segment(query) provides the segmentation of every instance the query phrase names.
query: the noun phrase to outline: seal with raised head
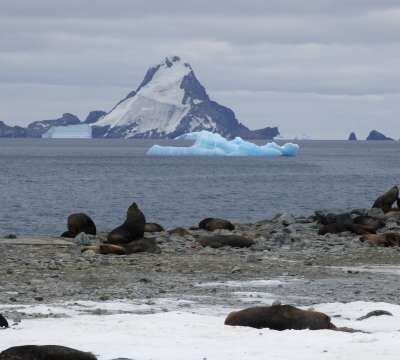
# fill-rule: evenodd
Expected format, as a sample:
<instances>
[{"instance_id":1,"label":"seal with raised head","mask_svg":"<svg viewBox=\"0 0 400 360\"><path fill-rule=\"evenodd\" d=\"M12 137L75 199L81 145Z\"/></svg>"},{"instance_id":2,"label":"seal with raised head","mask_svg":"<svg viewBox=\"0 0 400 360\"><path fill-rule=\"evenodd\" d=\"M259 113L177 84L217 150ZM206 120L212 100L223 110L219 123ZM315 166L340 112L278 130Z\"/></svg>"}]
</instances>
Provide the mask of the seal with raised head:
<instances>
[{"instance_id":1,"label":"seal with raised head","mask_svg":"<svg viewBox=\"0 0 400 360\"><path fill-rule=\"evenodd\" d=\"M143 213L142 213L135 202L128 208L125 222L110 232L107 238L107 242L113 244L126 244L139 239L143 238L145 230L146 219Z\"/></svg>"},{"instance_id":2,"label":"seal with raised head","mask_svg":"<svg viewBox=\"0 0 400 360\"><path fill-rule=\"evenodd\" d=\"M200 221L200 222L198 226L201 230L202 229L209 231L219 230L220 229L231 230L231 231L235 229L235 227L230 221L222 219L216 218L207 218Z\"/></svg>"},{"instance_id":3,"label":"seal with raised head","mask_svg":"<svg viewBox=\"0 0 400 360\"><path fill-rule=\"evenodd\" d=\"M273 306L257 307L248 308L240 311L231 312L227 317L224 325L252 327L258 329L267 328L280 331L290 329L299 330L308 329L313 330L330 329L335 330L336 326L332 324L329 316L320 312L308 310L302 310L290 305L271 305Z\"/></svg>"},{"instance_id":4,"label":"seal with raised head","mask_svg":"<svg viewBox=\"0 0 400 360\"><path fill-rule=\"evenodd\" d=\"M35 345L26 345L20 346L12 347L0 353L0 360L97 360L97 358L92 354L88 352L85 352L66 347L55 345L45 345L41 346Z\"/></svg>"},{"instance_id":5,"label":"seal with raised head","mask_svg":"<svg viewBox=\"0 0 400 360\"><path fill-rule=\"evenodd\" d=\"M385 213L389 212L392 208L393 204L397 201L398 204L399 202L399 190L398 186L394 186L384 194L376 199L372 207L373 208L377 208L381 209Z\"/></svg>"},{"instance_id":6,"label":"seal with raised head","mask_svg":"<svg viewBox=\"0 0 400 360\"><path fill-rule=\"evenodd\" d=\"M7 319L1 314L0 315L0 328L8 328L9 326Z\"/></svg>"},{"instance_id":7,"label":"seal with raised head","mask_svg":"<svg viewBox=\"0 0 400 360\"><path fill-rule=\"evenodd\" d=\"M80 233L84 233L92 235L96 235L97 231L96 230L96 226L94 222L87 214L81 213L74 213L69 216L67 222L68 231L64 232L61 236L63 237L72 238L76 237Z\"/></svg>"}]
</instances>

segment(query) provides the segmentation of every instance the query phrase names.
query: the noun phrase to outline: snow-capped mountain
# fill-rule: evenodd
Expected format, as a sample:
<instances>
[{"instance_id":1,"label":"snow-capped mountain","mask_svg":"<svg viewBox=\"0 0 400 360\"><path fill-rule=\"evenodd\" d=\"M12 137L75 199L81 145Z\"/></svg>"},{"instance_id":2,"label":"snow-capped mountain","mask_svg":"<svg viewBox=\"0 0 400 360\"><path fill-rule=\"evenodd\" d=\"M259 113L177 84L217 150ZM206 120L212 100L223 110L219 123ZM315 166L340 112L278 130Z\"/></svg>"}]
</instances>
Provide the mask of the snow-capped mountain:
<instances>
[{"instance_id":1,"label":"snow-capped mountain","mask_svg":"<svg viewBox=\"0 0 400 360\"><path fill-rule=\"evenodd\" d=\"M237 120L233 111L211 100L206 91L196 77L193 70L189 64L184 62L179 57L175 56L166 59L160 64L149 69L139 87L116 105L111 111L92 124L94 137L119 138L173 138L182 134L195 131L206 130L219 133L226 137L240 136L244 138L257 138L270 139L279 134L278 128L267 128L255 131L251 131Z\"/></svg>"}]
</instances>

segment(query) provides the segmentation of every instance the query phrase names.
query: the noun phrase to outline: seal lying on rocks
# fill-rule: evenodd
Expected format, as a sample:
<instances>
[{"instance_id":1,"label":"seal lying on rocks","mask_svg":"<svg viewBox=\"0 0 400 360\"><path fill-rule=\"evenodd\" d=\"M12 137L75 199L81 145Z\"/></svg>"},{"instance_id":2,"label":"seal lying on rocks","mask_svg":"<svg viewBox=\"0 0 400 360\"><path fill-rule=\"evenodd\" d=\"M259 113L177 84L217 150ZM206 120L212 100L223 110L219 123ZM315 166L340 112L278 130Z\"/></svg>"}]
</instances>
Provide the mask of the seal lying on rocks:
<instances>
[{"instance_id":1,"label":"seal lying on rocks","mask_svg":"<svg viewBox=\"0 0 400 360\"><path fill-rule=\"evenodd\" d=\"M54 345L45 345L41 346L33 345L26 345L20 346L12 347L0 353L0 360L95 360L97 359L93 354L86 352L81 351L66 347Z\"/></svg>"},{"instance_id":2,"label":"seal lying on rocks","mask_svg":"<svg viewBox=\"0 0 400 360\"><path fill-rule=\"evenodd\" d=\"M95 224L91 218L87 215L83 213L74 213L69 216L67 221L68 231L64 232L61 236L62 237L72 238L76 237L80 233L84 233L92 235L96 235L96 228Z\"/></svg>"},{"instance_id":3,"label":"seal lying on rocks","mask_svg":"<svg viewBox=\"0 0 400 360\"><path fill-rule=\"evenodd\" d=\"M8 322L5 317L1 314L0 315L0 328L8 328L9 326Z\"/></svg>"},{"instance_id":4,"label":"seal lying on rocks","mask_svg":"<svg viewBox=\"0 0 400 360\"><path fill-rule=\"evenodd\" d=\"M372 207L373 208L378 208L382 209L384 213L385 213L389 212L392 208L393 204L397 201L398 204L399 202L399 190L398 186L394 186L384 194L376 199Z\"/></svg>"},{"instance_id":5,"label":"seal lying on rocks","mask_svg":"<svg viewBox=\"0 0 400 360\"><path fill-rule=\"evenodd\" d=\"M274 306L256 307L248 308L240 311L232 312L228 315L225 321L225 325L253 327L258 329L267 328L280 331L290 329L299 330L308 329L312 330L329 329L336 329L336 326L331 323L330 317L325 314L319 312L307 310L302 310L290 305L272 305Z\"/></svg>"},{"instance_id":6,"label":"seal lying on rocks","mask_svg":"<svg viewBox=\"0 0 400 360\"><path fill-rule=\"evenodd\" d=\"M128 209L126 219L124 223L113 230L108 234L107 242L113 244L127 244L133 241L143 238L145 229L146 220L144 214L141 212L136 203L133 203Z\"/></svg>"},{"instance_id":7,"label":"seal lying on rocks","mask_svg":"<svg viewBox=\"0 0 400 360\"><path fill-rule=\"evenodd\" d=\"M200 221L200 222L198 226L201 230L202 229L209 231L212 231L220 229L230 230L231 231L235 229L235 226L230 222L226 220L217 218L207 218Z\"/></svg>"},{"instance_id":8,"label":"seal lying on rocks","mask_svg":"<svg viewBox=\"0 0 400 360\"><path fill-rule=\"evenodd\" d=\"M360 240L362 242L366 242L370 244L370 245L384 247L391 247L400 246L400 234L396 233L388 232L389 233L377 234L368 234L361 237Z\"/></svg>"},{"instance_id":9,"label":"seal lying on rocks","mask_svg":"<svg viewBox=\"0 0 400 360\"><path fill-rule=\"evenodd\" d=\"M164 230L164 228L160 225L156 223L146 223L145 226L144 232L148 232L152 233L157 232L163 232Z\"/></svg>"},{"instance_id":10,"label":"seal lying on rocks","mask_svg":"<svg viewBox=\"0 0 400 360\"><path fill-rule=\"evenodd\" d=\"M198 242L204 247L208 246L214 248L218 248L226 246L241 248L245 247L249 247L255 244L254 241L245 237L237 235L214 235L210 236L206 236L199 238Z\"/></svg>"},{"instance_id":11,"label":"seal lying on rocks","mask_svg":"<svg viewBox=\"0 0 400 360\"><path fill-rule=\"evenodd\" d=\"M82 253L90 250L95 252L96 254L100 254L107 255L105 254L125 255L129 255L135 253L145 252L152 253L161 253L161 249L157 245L155 239L143 239L137 240L127 244L122 244L118 245L114 244L99 244L101 245L82 247Z\"/></svg>"}]
</instances>

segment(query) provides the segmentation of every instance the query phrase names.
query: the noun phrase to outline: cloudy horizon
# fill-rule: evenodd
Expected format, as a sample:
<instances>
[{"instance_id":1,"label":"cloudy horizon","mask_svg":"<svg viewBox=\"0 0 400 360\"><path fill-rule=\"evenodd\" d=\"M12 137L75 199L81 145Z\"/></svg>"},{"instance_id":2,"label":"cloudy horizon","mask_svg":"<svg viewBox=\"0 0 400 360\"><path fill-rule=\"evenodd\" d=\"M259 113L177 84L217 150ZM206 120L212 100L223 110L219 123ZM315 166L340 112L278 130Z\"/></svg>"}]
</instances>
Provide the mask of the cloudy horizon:
<instances>
[{"instance_id":1,"label":"cloudy horizon","mask_svg":"<svg viewBox=\"0 0 400 360\"><path fill-rule=\"evenodd\" d=\"M177 55L191 64L199 80L206 88L211 98L234 110L239 120L251 129L278 125L282 134L290 136L305 134L314 138L346 138L352 130L362 139L373 128L395 138L400 138L399 114L400 92L400 38L400 3L394 0L350 0L342 2L327 0L256 0L185 1L171 0L167 2L153 0L141 1L116 0L112 2L104 0L53 0L19 1L1 0L0 12L0 120L12 125L26 125L32 121L56 118L66 111L84 118L90 110L108 110L140 83L147 69L171 55Z\"/></svg>"}]
</instances>

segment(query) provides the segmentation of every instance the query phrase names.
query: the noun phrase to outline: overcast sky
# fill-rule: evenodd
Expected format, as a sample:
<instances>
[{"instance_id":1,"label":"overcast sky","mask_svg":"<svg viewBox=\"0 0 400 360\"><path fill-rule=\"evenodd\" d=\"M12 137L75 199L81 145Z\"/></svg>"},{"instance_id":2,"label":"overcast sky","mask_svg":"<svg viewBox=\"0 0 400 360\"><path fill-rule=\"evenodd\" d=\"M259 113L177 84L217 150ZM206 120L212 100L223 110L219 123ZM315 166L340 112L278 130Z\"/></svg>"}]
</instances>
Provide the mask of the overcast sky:
<instances>
[{"instance_id":1,"label":"overcast sky","mask_svg":"<svg viewBox=\"0 0 400 360\"><path fill-rule=\"evenodd\" d=\"M400 138L400 0L118 0L0 0L0 120L10 124L24 125L32 121L55 118L64 112L74 113L84 118L91 109L107 110L139 84L149 66L159 63L166 56L177 54L190 64L212 98L235 111L239 120L251 128L278 126L284 135L306 134L315 138L345 138L353 129L362 138L372 129L380 130L396 138Z\"/></svg>"}]
</instances>

